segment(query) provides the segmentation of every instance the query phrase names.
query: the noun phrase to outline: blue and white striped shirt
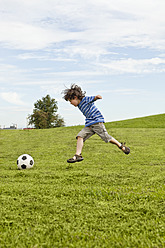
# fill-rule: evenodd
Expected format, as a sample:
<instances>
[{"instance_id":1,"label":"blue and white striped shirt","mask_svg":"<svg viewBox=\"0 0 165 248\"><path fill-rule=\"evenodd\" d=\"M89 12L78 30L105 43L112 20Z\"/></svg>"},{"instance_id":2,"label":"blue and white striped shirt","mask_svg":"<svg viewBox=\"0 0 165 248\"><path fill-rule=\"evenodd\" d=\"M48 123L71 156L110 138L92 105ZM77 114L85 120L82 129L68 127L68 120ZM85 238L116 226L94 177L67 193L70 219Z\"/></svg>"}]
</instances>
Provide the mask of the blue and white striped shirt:
<instances>
[{"instance_id":1,"label":"blue and white striped shirt","mask_svg":"<svg viewBox=\"0 0 165 248\"><path fill-rule=\"evenodd\" d=\"M103 116L96 106L95 107L94 100L95 96L91 96L91 97L86 96L86 98L85 96L79 104L78 107L85 117L86 117L85 124L86 127L92 125L96 123L103 122L104 122L104 118Z\"/></svg>"}]
</instances>

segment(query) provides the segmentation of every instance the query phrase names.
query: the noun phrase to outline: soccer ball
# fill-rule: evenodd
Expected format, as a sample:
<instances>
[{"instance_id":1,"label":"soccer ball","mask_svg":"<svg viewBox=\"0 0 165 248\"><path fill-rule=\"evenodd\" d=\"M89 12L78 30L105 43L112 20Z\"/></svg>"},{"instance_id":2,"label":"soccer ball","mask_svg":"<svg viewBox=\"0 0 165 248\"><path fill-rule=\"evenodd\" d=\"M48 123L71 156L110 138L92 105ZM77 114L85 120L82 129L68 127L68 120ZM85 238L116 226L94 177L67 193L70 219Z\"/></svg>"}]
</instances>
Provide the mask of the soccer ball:
<instances>
[{"instance_id":1,"label":"soccer ball","mask_svg":"<svg viewBox=\"0 0 165 248\"><path fill-rule=\"evenodd\" d=\"M26 154L22 154L24 155L19 156L17 160L17 163L18 169L28 169L32 168L34 164L34 160L33 159L30 155Z\"/></svg>"}]
</instances>

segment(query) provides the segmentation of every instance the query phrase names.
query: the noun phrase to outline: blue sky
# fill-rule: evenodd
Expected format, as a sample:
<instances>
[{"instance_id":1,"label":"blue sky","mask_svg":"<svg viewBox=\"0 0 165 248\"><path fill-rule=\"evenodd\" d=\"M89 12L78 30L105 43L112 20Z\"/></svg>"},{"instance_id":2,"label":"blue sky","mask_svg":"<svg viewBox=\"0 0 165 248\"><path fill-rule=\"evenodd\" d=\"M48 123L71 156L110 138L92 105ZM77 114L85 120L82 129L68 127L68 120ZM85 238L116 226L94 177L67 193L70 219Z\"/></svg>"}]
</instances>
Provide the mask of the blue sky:
<instances>
[{"instance_id":1,"label":"blue sky","mask_svg":"<svg viewBox=\"0 0 165 248\"><path fill-rule=\"evenodd\" d=\"M27 127L27 116L32 113L35 102L48 94L58 101L58 113L63 117L67 125L73 125L84 124L84 118L80 111L62 99L62 90L74 83L80 85L87 95L101 94L103 99L96 102L97 107L102 111L106 122L164 113L165 101L165 0L140 0L136 1L128 0L86 0L82 1L70 0L0 0L0 116L0 123L1 127L17 124L19 128Z\"/></svg>"}]
</instances>

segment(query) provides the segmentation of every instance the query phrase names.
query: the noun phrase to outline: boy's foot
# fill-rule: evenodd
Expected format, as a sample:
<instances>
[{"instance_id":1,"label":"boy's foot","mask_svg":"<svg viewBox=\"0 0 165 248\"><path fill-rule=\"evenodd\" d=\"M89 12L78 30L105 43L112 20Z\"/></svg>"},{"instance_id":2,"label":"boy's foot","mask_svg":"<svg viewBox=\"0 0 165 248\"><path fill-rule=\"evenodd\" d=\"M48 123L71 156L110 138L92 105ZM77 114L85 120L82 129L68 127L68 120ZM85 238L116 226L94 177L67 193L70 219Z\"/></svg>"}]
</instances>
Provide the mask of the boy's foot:
<instances>
[{"instance_id":1,"label":"boy's foot","mask_svg":"<svg viewBox=\"0 0 165 248\"><path fill-rule=\"evenodd\" d=\"M121 146L118 148L122 149L123 152L128 155L130 152L130 148L125 146L125 143L121 143Z\"/></svg>"},{"instance_id":2,"label":"boy's foot","mask_svg":"<svg viewBox=\"0 0 165 248\"><path fill-rule=\"evenodd\" d=\"M75 154L74 157L67 160L68 163L72 163L79 162L83 160L83 158L81 154L79 155Z\"/></svg>"}]
</instances>

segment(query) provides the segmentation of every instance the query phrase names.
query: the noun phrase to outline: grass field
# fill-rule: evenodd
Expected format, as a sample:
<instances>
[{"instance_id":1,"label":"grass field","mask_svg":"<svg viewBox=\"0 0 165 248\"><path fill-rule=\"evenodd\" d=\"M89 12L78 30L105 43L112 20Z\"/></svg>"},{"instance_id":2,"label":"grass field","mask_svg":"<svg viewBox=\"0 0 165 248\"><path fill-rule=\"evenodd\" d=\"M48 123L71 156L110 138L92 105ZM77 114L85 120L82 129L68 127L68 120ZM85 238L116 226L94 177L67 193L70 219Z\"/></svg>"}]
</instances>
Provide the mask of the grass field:
<instances>
[{"instance_id":1,"label":"grass field","mask_svg":"<svg viewBox=\"0 0 165 248\"><path fill-rule=\"evenodd\" d=\"M76 143L75 136L82 127L81 126L39 130L0 130L0 247L23 248L83 247L88 248L106 247L113 248L160 248L165 247L165 120L165 114L143 118L106 124L108 132L119 141L125 141L131 149L130 155L126 155L114 145L104 143L99 137L95 136L86 141L83 151L84 162L68 165L66 160L74 155ZM17 170L16 162L19 155L27 152L34 158L35 164L31 170Z\"/></svg>"}]
</instances>

